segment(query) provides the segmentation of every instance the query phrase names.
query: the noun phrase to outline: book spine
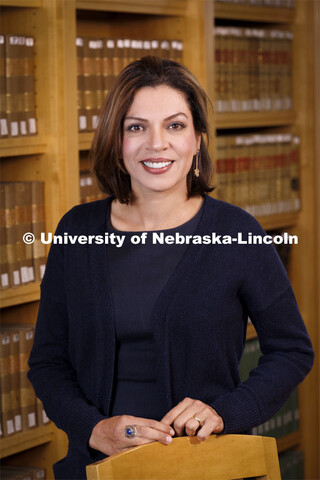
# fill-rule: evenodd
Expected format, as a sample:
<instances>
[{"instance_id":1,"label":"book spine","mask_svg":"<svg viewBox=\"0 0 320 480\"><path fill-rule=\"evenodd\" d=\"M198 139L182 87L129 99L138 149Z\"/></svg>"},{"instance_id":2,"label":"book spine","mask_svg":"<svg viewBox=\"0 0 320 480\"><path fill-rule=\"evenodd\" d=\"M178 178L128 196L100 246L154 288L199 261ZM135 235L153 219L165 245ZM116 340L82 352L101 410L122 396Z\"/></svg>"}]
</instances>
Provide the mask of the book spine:
<instances>
[{"instance_id":1,"label":"book spine","mask_svg":"<svg viewBox=\"0 0 320 480\"><path fill-rule=\"evenodd\" d=\"M0 138L8 136L8 123L7 119L6 98L6 75L5 52L5 41L6 37L4 35L0 35L0 83L1 87L0 92Z\"/></svg>"},{"instance_id":2,"label":"book spine","mask_svg":"<svg viewBox=\"0 0 320 480\"><path fill-rule=\"evenodd\" d=\"M25 38L24 59L24 110L23 114L26 125L27 135L35 135L37 131L35 92L35 75L34 52L34 38L29 36Z\"/></svg>"},{"instance_id":3,"label":"book spine","mask_svg":"<svg viewBox=\"0 0 320 480\"><path fill-rule=\"evenodd\" d=\"M81 133L87 130L87 119L85 105L84 92L85 88L84 73L84 41L82 37L77 37L76 40L77 65L77 98L78 120L78 128Z\"/></svg>"},{"instance_id":4,"label":"book spine","mask_svg":"<svg viewBox=\"0 0 320 480\"><path fill-rule=\"evenodd\" d=\"M31 384L26 376L29 369L28 365L28 361L33 343L34 331L31 327L27 329L21 329L20 336L20 353L19 357L20 377L20 391L21 399L22 421L23 430L27 430L36 427L36 396Z\"/></svg>"},{"instance_id":5,"label":"book spine","mask_svg":"<svg viewBox=\"0 0 320 480\"><path fill-rule=\"evenodd\" d=\"M1 370L0 368L1 392L1 409L3 429L3 435L6 437L11 435L15 432L14 425L14 421L13 412L11 406L11 385L10 362L10 343L11 345L10 335L1 332L0 337L0 362Z\"/></svg>"},{"instance_id":6,"label":"book spine","mask_svg":"<svg viewBox=\"0 0 320 480\"><path fill-rule=\"evenodd\" d=\"M41 241L41 232L45 232L45 220L44 197L44 183L39 181L32 181L30 187L31 185L31 230L35 237L35 240L32 245L32 251L34 272L35 280L39 283L42 279L44 274L46 261L46 254L45 245Z\"/></svg>"}]
</instances>

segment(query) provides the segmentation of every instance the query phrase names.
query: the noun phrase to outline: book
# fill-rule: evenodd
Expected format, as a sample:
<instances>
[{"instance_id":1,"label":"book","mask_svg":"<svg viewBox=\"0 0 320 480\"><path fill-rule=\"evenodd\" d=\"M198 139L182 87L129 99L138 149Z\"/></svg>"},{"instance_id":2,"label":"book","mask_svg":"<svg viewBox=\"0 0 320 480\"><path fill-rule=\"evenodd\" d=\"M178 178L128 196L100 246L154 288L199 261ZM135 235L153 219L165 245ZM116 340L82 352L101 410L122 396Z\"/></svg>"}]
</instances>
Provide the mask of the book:
<instances>
[{"instance_id":1,"label":"book","mask_svg":"<svg viewBox=\"0 0 320 480\"><path fill-rule=\"evenodd\" d=\"M1 367L0 371L1 393L1 407L2 425L4 438L15 433L14 420L14 412L12 408L11 399L11 392L12 388L11 384L12 380L11 375L10 356L11 350L11 341L10 334L1 331L0 336L0 362Z\"/></svg>"},{"instance_id":2,"label":"book","mask_svg":"<svg viewBox=\"0 0 320 480\"><path fill-rule=\"evenodd\" d=\"M45 245L41 241L41 233L45 231L45 222L44 199L44 183L40 181L30 181L31 193L31 232L34 234L35 240L32 245L32 256L34 272L34 277L35 281L40 282L42 279L44 274L46 261L46 252Z\"/></svg>"},{"instance_id":3,"label":"book","mask_svg":"<svg viewBox=\"0 0 320 480\"><path fill-rule=\"evenodd\" d=\"M6 99L6 76L5 53L5 41L6 37L4 35L0 35L0 138L8 136L8 124L7 120Z\"/></svg>"}]
</instances>

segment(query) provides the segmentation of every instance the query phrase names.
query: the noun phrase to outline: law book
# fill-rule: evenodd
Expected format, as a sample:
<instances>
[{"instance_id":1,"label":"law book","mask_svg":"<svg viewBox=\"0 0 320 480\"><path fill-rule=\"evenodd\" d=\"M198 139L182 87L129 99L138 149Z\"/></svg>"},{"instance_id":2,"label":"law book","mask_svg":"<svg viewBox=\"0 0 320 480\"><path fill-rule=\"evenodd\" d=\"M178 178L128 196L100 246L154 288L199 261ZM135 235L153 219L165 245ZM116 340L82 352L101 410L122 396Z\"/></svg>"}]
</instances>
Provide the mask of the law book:
<instances>
[{"instance_id":1,"label":"law book","mask_svg":"<svg viewBox=\"0 0 320 480\"><path fill-rule=\"evenodd\" d=\"M90 38L83 37L83 66L84 88L84 102L87 119L87 127L89 131L94 130L98 113L98 98L97 94L98 90L98 80L96 58L96 41Z\"/></svg>"},{"instance_id":2,"label":"law book","mask_svg":"<svg viewBox=\"0 0 320 480\"><path fill-rule=\"evenodd\" d=\"M19 358L20 386L22 421L22 426L23 430L28 430L37 426L36 417L36 398L35 393L31 384L27 377L27 373L29 369L28 365L28 361L33 344L34 336L34 326L22 326L18 326L20 333L20 354Z\"/></svg>"},{"instance_id":3,"label":"law book","mask_svg":"<svg viewBox=\"0 0 320 480\"><path fill-rule=\"evenodd\" d=\"M12 413L14 424L14 429L15 433L20 432L22 429L21 402L20 395L20 386L19 363L20 341L20 334L18 329L14 328L4 325L2 330L6 335L10 336L10 354L9 358L10 364L9 366L10 370L10 406Z\"/></svg>"},{"instance_id":4,"label":"law book","mask_svg":"<svg viewBox=\"0 0 320 480\"><path fill-rule=\"evenodd\" d=\"M8 135L8 126L6 104L6 76L5 53L5 41L6 37L4 35L0 35L0 138L7 137Z\"/></svg>"},{"instance_id":5,"label":"law book","mask_svg":"<svg viewBox=\"0 0 320 480\"><path fill-rule=\"evenodd\" d=\"M20 266L20 274L21 284L25 284L29 282L29 267L27 257L27 245L23 241L23 236L27 231L27 216L26 193L27 185L23 182L15 182L11 185L14 191L15 218L16 230L17 235L16 242L17 260Z\"/></svg>"},{"instance_id":6,"label":"law book","mask_svg":"<svg viewBox=\"0 0 320 480\"><path fill-rule=\"evenodd\" d=\"M118 76L121 71L124 67L124 40L122 39L116 39L115 44L113 62L113 73L115 77Z\"/></svg>"},{"instance_id":7,"label":"law book","mask_svg":"<svg viewBox=\"0 0 320 480\"><path fill-rule=\"evenodd\" d=\"M77 65L77 99L78 121L78 129L81 133L87 130L87 118L85 106L84 92L85 88L84 75L84 50L83 52L84 39L81 37L77 37L76 40Z\"/></svg>"},{"instance_id":8,"label":"law book","mask_svg":"<svg viewBox=\"0 0 320 480\"><path fill-rule=\"evenodd\" d=\"M95 71L97 88L96 93L96 111L93 117L92 123L93 125L93 130L97 127L100 109L102 105L104 98L104 94L103 71L103 57L102 59L103 51L103 39L95 39L95 49L94 47L95 54Z\"/></svg>"},{"instance_id":9,"label":"law book","mask_svg":"<svg viewBox=\"0 0 320 480\"><path fill-rule=\"evenodd\" d=\"M40 282L42 279L44 274L46 262L46 252L45 245L41 241L41 233L45 231L45 219L44 196L44 182L38 181L30 181L31 193L31 230L34 235L35 239L32 245L32 255L35 281Z\"/></svg>"},{"instance_id":10,"label":"law book","mask_svg":"<svg viewBox=\"0 0 320 480\"><path fill-rule=\"evenodd\" d=\"M164 39L160 41L160 54L161 58L169 59L170 46L170 42L169 41Z\"/></svg>"},{"instance_id":11,"label":"law book","mask_svg":"<svg viewBox=\"0 0 320 480\"><path fill-rule=\"evenodd\" d=\"M5 255L5 259L6 271L2 272L1 283L3 288L20 286L21 282L20 275L20 265L18 247L18 238L15 207L15 196L13 186L13 184L9 182L4 182L0 184L2 205L4 205L4 210L2 218L2 224L4 227L5 231L2 236L5 242L2 246L2 250Z\"/></svg>"},{"instance_id":12,"label":"law book","mask_svg":"<svg viewBox=\"0 0 320 480\"><path fill-rule=\"evenodd\" d=\"M23 121L24 97L24 83L23 79L24 69L24 51L25 37L19 36L7 35L5 43L6 84L5 86L6 94L6 104L8 127L8 132L10 137L15 137L27 134Z\"/></svg>"},{"instance_id":13,"label":"law book","mask_svg":"<svg viewBox=\"0 0 320 480\"><path fill-rule=\"evenodd\" d=\"M26 132L26 135L35 135L37 132L35 92L35 75L34 52L34 38L30 36L25 37L23 64L24 62L23 89L23 110L22 119L20 122L20 129L25 128Z\"/></svg>"},{"instance_id":14,"label":"law book","mask_svg":"<svg viewBox=\"0 0 320 480\"><path fill-rule=\"evenodd\" d=\"M298 135L293 135L292 139L290 159L290 183L291 191L290 200L291 210L295 212L300 210L300 193L299 170L299 166L300 144L300 139Z\"/></svg>"},{"instance_id":15,"label":"law book","mask_svg":"<svg viewBox=\"0 0 320 480\"><path fill-rule=\"evenodd\" d=\"M11 399L11 382L10 359L11 341L9 333L0 332L0 364L1 368L0 371L1 393L1 408L2 422L3 434L5 438L15 433L14 422L14 413L12 408Z\"/></svg>"},{"instance_id":16,"label":"law book","mask_svg":"<svg viewBox=\"0 0 320 480\"><path fill-rule=\"evenodd\" d=\"M104 97L106 97L114 81L113 60L115 53L115 39L103 39L103 58L102 63L103 85L103 93Z\"/></svg>"}]
</instances>

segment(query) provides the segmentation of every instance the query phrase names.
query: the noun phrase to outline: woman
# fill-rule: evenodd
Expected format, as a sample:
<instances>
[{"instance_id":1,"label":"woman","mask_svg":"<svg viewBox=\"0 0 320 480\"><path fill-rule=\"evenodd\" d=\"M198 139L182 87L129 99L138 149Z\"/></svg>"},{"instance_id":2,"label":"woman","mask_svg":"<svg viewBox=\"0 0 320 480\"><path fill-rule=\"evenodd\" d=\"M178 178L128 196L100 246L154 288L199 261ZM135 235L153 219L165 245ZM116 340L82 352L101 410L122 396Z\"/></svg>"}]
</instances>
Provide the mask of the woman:
<instances>
[{"instance_id":1,"label":"woman","mask_svg":"<svg viewBox=\"0 0 320 480\"><path fill-rule=\"evenodd\" d=\"M111 195L105 200L75 207L59 223L56 234L85 235L89 243L53 245L49 254L46 271L41 287L41 299L34 346L30 359L29 377L50 418L69 435L68 456L53 466L56 478L85 478L85 465L129 447L155 441L170 444L173 435L195 435L203 441L212 433L248 433L251 428L264 422L277 411L309 371L313 362L312 347L301 317L286 273L273 247L269 245L245 245L224 239L251 234L264 236L264 232L254 218L239 208L210 198L211 163L205 141L208 134L206 94L191 73L181 65L154 57L146 57L131 64L121 72L103 105L91 152L94 170L102 190ZM238 367L245 341L248 315L256 326L263 354L258 367L252 371L248 380L241 384Z\"/></svg>"}]
</instances>

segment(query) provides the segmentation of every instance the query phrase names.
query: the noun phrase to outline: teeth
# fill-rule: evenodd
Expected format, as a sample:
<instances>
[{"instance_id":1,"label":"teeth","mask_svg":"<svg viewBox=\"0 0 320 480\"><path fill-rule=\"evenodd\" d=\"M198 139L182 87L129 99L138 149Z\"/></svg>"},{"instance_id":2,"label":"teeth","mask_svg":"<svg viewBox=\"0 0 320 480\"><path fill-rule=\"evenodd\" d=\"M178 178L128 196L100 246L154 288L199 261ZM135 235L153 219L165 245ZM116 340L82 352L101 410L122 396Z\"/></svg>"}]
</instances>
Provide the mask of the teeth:
<instances>
[{"instance_id":1,"label":"teeth","mask_svg":"<svg viewBox=\"0 0 320 480\"><path fill-rule=\"evenodd\" d=\"M152 162L144 161L146 162L141 162L145 165L150 168L159 169L169 165L173 162L172 161L164 162Z\"/></svg>"}]
</instances>

